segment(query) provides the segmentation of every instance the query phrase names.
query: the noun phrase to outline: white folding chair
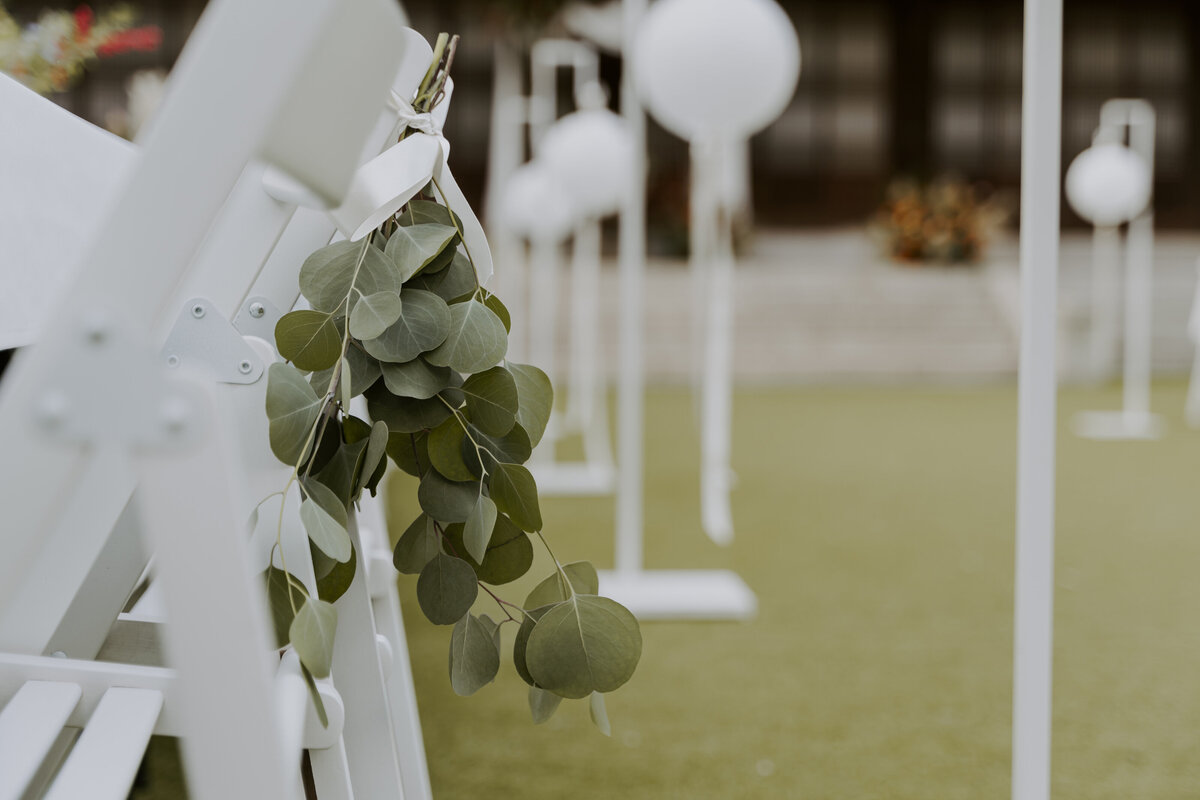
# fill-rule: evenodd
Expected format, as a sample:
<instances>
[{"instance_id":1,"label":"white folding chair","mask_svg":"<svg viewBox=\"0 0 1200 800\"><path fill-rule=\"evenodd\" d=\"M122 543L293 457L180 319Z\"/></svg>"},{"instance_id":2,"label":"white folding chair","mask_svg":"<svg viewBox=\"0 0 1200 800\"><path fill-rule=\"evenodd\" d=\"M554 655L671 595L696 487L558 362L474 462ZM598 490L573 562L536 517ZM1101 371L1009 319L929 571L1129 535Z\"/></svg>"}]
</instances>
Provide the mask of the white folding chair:
<instances>
[{"instance_id":1,"label":"white folding chair","mask_svg":"<svg viewBox=\"0 0 1200 800\"><path fill-rule=\"evenodd\" d=\"M56 304L62 324L43 331L37 345L18 356L0 388L1 498L16 510L0 532L7 557L0 564L0 796L21 796L62 757L62 726L85 727L49 790L51 796L124 797L150 734L182 735L192 797L298 797L300 746L308 748L320 797L425 797L429 790L384 526L378 506L365 504L353 537L361 568L339 604L339 628L332 683L321 686L331 724L324 730L313 720L294 656L271 665L261 588L239 521L260 498L283 484L266 444L262 372L275 355L264 339L273 309L289 309L297 297L296 272L307 253L329 241L333 228L324 214L275 199L264 191L264 179L325 206L338 206L359 163L378 151L396 113L379 109L391 85L429 61L389 0L268 0L252 6L221 0L211 4L172 76L170 92L68 292ZM163 627L168 667L93 659L143 655L149 623L133 614L118 618L145 565L150 550L168 624ZM168 374L147 343L166 341L181 310L206 329L203 337L180 344L179 362L206 365L206 380L190 382ZM295 522L285 526L284 545L307 560L307 540ZM264 54L260 30L287 46ZM312 588L311 566L293 571ZM230 430L243 442L239 454L228 445Z\"/></svg>"}]
</instances>

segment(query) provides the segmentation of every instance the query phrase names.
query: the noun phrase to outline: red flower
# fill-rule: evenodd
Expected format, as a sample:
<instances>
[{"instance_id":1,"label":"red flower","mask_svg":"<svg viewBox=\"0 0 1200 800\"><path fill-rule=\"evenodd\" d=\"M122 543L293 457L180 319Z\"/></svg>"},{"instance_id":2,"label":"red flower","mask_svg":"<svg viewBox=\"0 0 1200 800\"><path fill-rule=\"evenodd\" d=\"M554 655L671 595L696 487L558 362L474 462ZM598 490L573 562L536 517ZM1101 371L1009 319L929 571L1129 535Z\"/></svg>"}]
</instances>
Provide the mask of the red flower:
<instances>
[{"instance_id":1,"label":"red flower","mask_svg":"<svg viewBox=\"0 0 1200 800\"><path fill-rule=\"evenodd\" d=\"M155 50L160 46L162 38L162 31L156 26L144 26L113 34L96 47L96 54L101 57L107 57L130 51L140 51L147 52Z\"/></svg>"},{"instance_id":2,"label":"red flower","mask_svg":"<svg viewBox=\"0 0 1200 800\"><path fill-rule=\"evenodd\" d=\"M87 38L94 20L94 14L91 8L82 4L74 12L74 19L76 27L76 40L83 40Z\"/></svg>"}]
</instances>

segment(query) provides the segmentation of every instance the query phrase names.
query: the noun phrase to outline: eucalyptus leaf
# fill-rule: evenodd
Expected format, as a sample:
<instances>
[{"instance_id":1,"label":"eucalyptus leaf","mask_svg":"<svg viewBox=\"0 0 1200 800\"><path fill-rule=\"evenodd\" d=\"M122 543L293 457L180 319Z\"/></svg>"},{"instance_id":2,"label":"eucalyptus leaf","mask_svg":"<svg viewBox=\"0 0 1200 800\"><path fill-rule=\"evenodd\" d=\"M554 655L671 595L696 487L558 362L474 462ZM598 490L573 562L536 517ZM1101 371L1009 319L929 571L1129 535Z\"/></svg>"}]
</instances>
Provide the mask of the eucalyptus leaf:
<instances>
[{"instance_id":1,"label":"eucalyptus leaf","mask_svg":"<svg viewBox=\"0 0 1200 800\"><path fill-rule=\"evenodd\" d=\"M369 477L374 475L380 464L385 460L387 447L389 439L389 432L385 422L376 421L372 426L360 473Z\"/></svg>"},{"instance_id":2,"label":"eucalyptus leaf","mask_svg":"<svg viewBox=\"0 0 1200 800\"><path fill-rule=\"evenodd\" d=\"M352 306L357 295L366 296L385 291L399 294L405 278L385 254L365 241L356 242L340 241L319 249L308 257L302 266L299 275L300 290L314 310L334 313L350 297Z\"/></svg>"},{"instance_id":3,"label":"eucalyptus leaf","mask_svg":"<svg viewBox=\"0 0 1200 800\"><path fill-rule=\"evenodd\" d=\"M298 655L302 664L317 678L327 678L331 668L337 619L337 612L333 605L322 600L309 597L299 610L290 627L290 640Z\"/></svg>"},{"instance_id":4,"label":"eucalyptus leaf","mask_svg":"<svg viewBox=\"0 0 1200 800\"><path fill-rule=\"evenodd\" d=\"M397 396L419 399L430 399L448 386L450 381L450 369L446 367L436 367L429 364L423 359L419 357L404 363L386 363L382 365L383 378L388 391Z\"/></svg>"},{"instance_id":5,"label":"eucalyptus leaf","mask_svg":"<svg viewBox=\"0 0 1200 800\"><path fill-rule=\"evenodd\" d=\"M344 529L348 526L347 506L340 499L334 491L311 476L301 479L301 485L306 495L328 514L332 517L337 524Z\"/></svg>"},{"instance_id":6,"label":"eucalyptus leaf","mask_svg":"<svg viewBox=\"0 0 1200 800\"><path fill-rule=\"evenodd\" d=\"M532 446L536 446L542 437L550 418L553 406L553 390L550 380L543 371L531 365L510 362L506 365L515 382L519 401L517 416L518 423L527 431Z\"/></svg>"},{"instance_id":7,"label":"eucalyptus leaf","mask_svg":"<svg viewBox=\"0 0 1200 800\"><path fill-rule=\"evenodd\" d=\"M525 655L529 673L540 687L568 698L582 698L593 692L610 692L620 687L632 676L641 655L642 640L637 621L627 609L610 599L593 595L576 595L555 606L539 619L529 637Z\"/></svg>"},{"instance_id":8,"label":"eucalyptus leaf","mask_svg":"<svg viewBox=\"0 0 1200 800\"><path fill-rule=\"evenodd\" d=\"M561 703L562 697L534 686L530 686L528 696L529 705L533 722L537 724L542 724L551 718Z\"/></svg>"},{"instance_id":9,"label":"eucalyptus leaf","mask_svg":"<svg viewBox=\"0 0 1200 800\"><path fill-rule=\"evenodd\" d=\"M421 223L415 225L403 226L396 229L388 240L385 252L399 271L402 281L406 281L435 259L458 235L454 227L435 223Z\"/></svg>"},{"instance_id":10,"label":"eucalyptus leaf","mask_svg":"<svg viewBox=\"0 0 1200 800\"><path fill-rule=\"evenodd\" d=\"M500 664L499 647L493 634L496 630L494 625L489 626L478 618L468 613L455 623L451 636L449 660L449 669L452 687L455 693L461 696L470 696L496 678Z\"/></svg>"},{"instance_id":11,"label":"eucalyptus leaf","mask_svg":"<svg viewBox=\"0 0 1200 800\"><path fill-rule=\"evenodd\" d=\"M341 368L338 379L338 383L340 398L340 402L343 410L349 410L353 397L353 377L348 359L342 357L341 362Z\"/></svg>"},{"instance_id":12,"label":"eucalyptus leaf","mask_svg":"<svg viewBox=\"0 0 1200 800\"><path fill-rule=\"evenodd\" d=\"M403 363L411 361L421 354L439 347L452 331L453 313L442 298L432 292L410 288L401 293L402 311L398 319L376 337L363 341L363 346L367 353L384 362ZM435 366L446 366L436 362Z\"/></svg>"},{"instance_id":13,"label":"eucalyptus leaf","mask_svg":"<svg viewBox=\"0 0 1200 800\"><path fill-rule=\"evenodd\" d=\"M469 300L449 307L450 318L449 331L444 341L425 356L431 364L450 367L460 373L472 373L487 369L499 363L507 351L507 333L500 319L484 305L474 300Z\"/></svg>"},{"instance_id":14,"label":"eucalyptus leaf","mask_svg":"<svg viewBox=\"0 0 1200 800\"><path fill-rule=\"evenodd\" d=\"M448 524L444 529L451 551L463 557L473 566L480 581L493 585L503 585L524 576L528 571L533 561L533 547L529 537L504 515L499 513L482 563L477 562L467 553L464 541L465 523Z\"/></svg>"},{"instance_id":15,"label":"eucalyptus leaf","mask_svg":"<svg viewBox=\"0 0 1200 800\"><path fill-rule=\"evenodd\" d=\"M561 574L557 569L551 575L537 585L528 595L524 604L525 608L535 608L564 601L570 598L572 593L567 587ZM598 594L598 573L590 562L580 561L569 563L561 568L574 592L578 594Z\"/></svg>"},{"instance_id":16,"label":"eucalyptus leaf","mask_svg":"<svg viewBox=\"0 0 1200 800\"><path fill-rule=\"evenodd\" d=\"M289 632L295 613L294 608L298 608L309 597L301 580L270 564L264 574L269 605L271 613L277 648L285 647L289 640Z\"/></svg>"},{"instance_id":17,"label":"eucalyptus leaf","mask_svg":"<svg viewBox=\"0 0 1200 800\"><path fill-rule=\"evenodd\" d=\"M475 425L486 433L495 436L504 436L511 430L515 422L519 404L517 386L513 376L502 366L496 366L481 372L477 372L466 378L462 388L467 408Z\"/></svg>"},{"instance_id":18,"label":"eucalyptus leaf","mask_svg":"<svg viewBox=\"0 0 1200 800\"><path fill-rule=\"evenodd\" d=\"M300 517L310 540L325 554L339 562L345 562L349 560L352 549L351 543L344 525L340 524L323 508L310 497L302 502L300 508Z\"/></svg>"},{"instance_id":19,"label":"eucalyptus leaf","mask_svg":"<svg viewBox=\"0 0 1200 800\"><path fill-rule=\"evenodd\" d=\"M426 514L422 513L408 527L398 540L393 555L393 564L398 571L404 574L419 574L436 555L441 552L440 537L432 521Z\"/></svg>"},{"instance_id":20,"label":"eucalyptus leaf","mask_svg":"<svg viewBox=\"0 0 1200 800\"><path fill-rule=\"evenodd\" d=\"M466 561L443 553L437 553L420 573L417 585L418 603L428 619L435 624L446 625L455 623L467 613L475 600L478 590L475 572Z\"/></svg>"},{"instance_id":21,"label":"eucalyptus leaf","mask_svg":"<svg viewBox=\"0 0 1200 800\"><path fill-rule=\"evenodd\" d=\"M589 713L592 721L602 734L609 737L612 735L611 728L607 713L603 694L599 692L594 692L590 695L589 706Z\"/></svg>"},{"instance_id":22,"label":"eucalyptus leaf","mask_svg":"<svg viewBox=\"0 0 1200 800\"><path fill-rule=\"evenodd\" d=\"M342 442L332 457L315 475L318 480L332 490L347 508L357 495L358 483L362 473L362 468L369 439L359 439L353 442Z\"/></svg>"},{"instance_id":23,"label":"eucalyptus leaf","mask_svg":"<svg viewBox=\"0 0 1200 800\"><path fill-rule=\"evenodd\" d=\"M338 562L322 553L310 540L310 555L312 559L317 579L317 592L320 599L334 604L348 589L352 582L356 571L357 561L356 551L352 548L349 560L345 562Z\"/></svg>"},{"instance_id":24,"label":"eucalyptus leaf","mask_svg":"<svg viewBox=\"0 0 1200 800\"><path fill-rule=\"evenodd\" d=\"M498 513L495 503L487 496L480 494L465 521L463 540L467 552L476 563L483 562L496 522Z\"/></svg>"},{"instance_id":25,"label":"eucalyptus leaf","mask_svg":"<svg viewBox=\"0 0 1200 800\"><path fill-rule=\"evenodd\" d=\"M431 470L422 478L418 491L418 501L422 510L435 520L448 523L465 522L470 514L480 490L479 484L473 481L469 482L452 481L444 477L436 471Z\"/></svg>"},{"instance_id":26,"label":"eucalyptus leaf","mask_svg":"<svg viewBox=\"0 0 1200 800\"><path fill-rule=\"evenodd\" d=\"M372 419L385 422L391 434L404 433L414 433L428 430L438 425L451 416L451 411L442 400L436 397L425 400L393 396L378 384L366 393L368 411Z\"/></svg>"},{"instance_id":27,"label":"eucalyptus leaf","mask_svg":"<svg viewBox=\"0 0 1200 800\"><path fill-rule=\"evenodd\" d=\"M488 308L492 310L501 321L507 331L511 333L511 316L509 311L506 307L495 294L488 294L483 302Z\"/></svg>"},{"instance_id":28,"label":"eucalyptus leaf","mask_svg":"<svg viewBox=\"0 0 1200 800\"><path fill-rule=\"evenodd\" d=\"M357 342L351 340L345 352L344 360L350 367L350 378L348 382L351 397L361 395L377 381L381 375L380 362L365 352ZM309 378L310 384L318 395L324 395L327 391L332 378L333 368L331 367L312 374ZM339 383L347 384L344 373Z\"/></svg>"},{"instance_id":29,"label":"eucalyptus leaf","mask_svg":"<svg viewBox=\"0 0 1200 800\"><path fill-rule=\"evenodd\" d=\"M485 467L489 472L493 470L496 462L511 464L522 464L530 458L533 451L528 436L519 424L514 424L509 432L501 437L491 437L471 423L468 427L472 437L485 451ZM464 460L474 472L478 463L473 446L468 441L463 448Z\"/></svg>"},{"instance_id":30,"label":"eucalyptus leaf","mask_svg":"<svg viewBox=\"0 0 1200 800\"><path fill-rule=\"evenodd\" d=\"M328 728L329 723L326 709L324 703L314 679L310 671L301 663L300 667L302 676L307 687L319 721L323 728Z\"/></svg>"},{"instance_id":31,"label":"eucalyptus leaf","mask_svg":"<svg viewBox=\"0 0 1200 800\"><path fill-rule=\"evenodd\" d=\"M401 470L412 476L421 477L430 467L430 461L428 455L427 433L423 432L415 433L399 433L389 432L387 453Z\"/></svg>"},{"instance_id":32,"label":"eucalyptus leaf","mask_svg":"<svg viewBox=\"0 0 1200 800\"><path fill-rule=\"evenodd\" d=\"M534 679L529 672L526 660L526 654L529 637L542 617L555 606L552 604L533 609L526 609L523 619L514 640L513 651L513 657L514 665L518 674L530 687L535 685Z\"/></svg>"},{"instance_id":33,"label":"eucalyptus leaf","mask_svg":"<svg viewBox=\"0 0 1200 800\"><path fill-rule=\"evenodd\" d=\"M349 330L352 335L362 340L375 339L400 318L403 304L399 294L387 291L381 291L363 297L358 301L349 317Z\"/></svg>"},{"instance_id":34,"label":"eucalyptus leaf","mask_svg":"<svg viewBox=\"0 0 1200 800\"><path fill-rule=\"evenodd\" d=\"M421 270L417 275L428 275L435 274L442 271L452 263L454 258L458 251L457 245L458 241L457 236L454 241L448 246L436 257L425 266Z\"/></svg>"},{"instance_id":35,"label":"eucalyptus leaf","mask_svg":"<svg viewBox=\"0 0 1200 800\"><path fill-rule=\"evenodd\" d=\"M332 314L305 309L288 312L279 319L275 328L276 346L280 355L302 370L309 371L323 370L336 364L341 354L342 336Z\"/></svg>"},{"instance_id":36,"label":"eucalyptus leaf","mask_svg":"<svg viewBox=\"0 0 1200 800\"><path fill-rule=\"evenodd\" d=\"M526 531L532 532L541 530L542 524L536 484L530 472L522 466L515 464L498 463L493 466L488 479L489 494L499 509L507 514L517 526Z\"/></svg>"},{"instance_id":37,"label":"eucalyptus leaf","mask_svg":"<svg viewBox=\"0 0 1200 800\"><path fill-rule=\"evenodd\" d=\"M319 416L323 403L305 380L303 375L295 366L279 363L269 366L266 396L266 410L269 421L269 439L272 451L279 460L289 465L295 465L301 462L309 432Z\"/></svg>"},{"instance_id":38,"label":"eucalyptus leaf","mask_svg":"<svg viewBox=\"0 0 1200 800\"><path fill-rule=\"evenodd\" d=\"M467 465L465 453L468 449L474 458L474 451L466 437L462 424L456 417L451 416L430 431L427 439L429 462L442 476L453 481L473 481L477 477ZM469 446L464 451L464 442Z\"/></svg>"},{"instance_id":39,"label":"eucalyptus leaf","mask_svg":"<svg viewBox=\"0 0 1200 800\"><path fill-rule=\"evenodd\" d=\"M468 258L461 252L456 250L448 267L438 272L423 272L410 280L407 285L433 292L447 302L454 300L474 291L477 286L475 271Z\"/></svg>"},{"instance_id":40,"label":"eucalyptus leaf","mask_svg":"<svg viewBox=\"0 0 1200 800\"><path fill-rule=\"evenodd\" d=\"M462 221L449 208L435 201L419 199L414 199L409 202L404 212L397 216L402 225L413 225L427 223L432 223L452 227L462 228Z\"/></svg>"}]
</instances>

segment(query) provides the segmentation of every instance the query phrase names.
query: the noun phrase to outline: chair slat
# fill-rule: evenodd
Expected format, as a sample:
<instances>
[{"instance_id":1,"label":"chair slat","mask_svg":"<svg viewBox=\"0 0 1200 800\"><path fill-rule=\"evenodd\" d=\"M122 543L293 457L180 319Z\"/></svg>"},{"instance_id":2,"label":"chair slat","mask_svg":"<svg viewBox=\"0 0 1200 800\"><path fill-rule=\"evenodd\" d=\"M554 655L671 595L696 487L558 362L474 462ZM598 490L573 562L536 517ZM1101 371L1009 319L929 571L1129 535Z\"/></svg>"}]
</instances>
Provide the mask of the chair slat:
<instances>
[{"instance_id":1,"label":"chair slat","mask_svg":"<svg viewBox=\"0 0 1200 800\"><path fill-rule=\"evenodd\" d=\"M76 684L45 681L28 681L20 688L0 713L0 800L15 800L22 795L55 741L81 696L81 688Z\"/></svg>"},{"instance_id":2,"label":"chair slat","mask_svg":"<svg viewBox=\"0 0 1200 800\"><path fill-rule=\"evenodd\" d=\"M45 800L69 800L85 797L95 800L124 800L128 795L163 705L163 695L156 690L113 687L105 693L47 795Z\"/></svg>"}]
</instances>

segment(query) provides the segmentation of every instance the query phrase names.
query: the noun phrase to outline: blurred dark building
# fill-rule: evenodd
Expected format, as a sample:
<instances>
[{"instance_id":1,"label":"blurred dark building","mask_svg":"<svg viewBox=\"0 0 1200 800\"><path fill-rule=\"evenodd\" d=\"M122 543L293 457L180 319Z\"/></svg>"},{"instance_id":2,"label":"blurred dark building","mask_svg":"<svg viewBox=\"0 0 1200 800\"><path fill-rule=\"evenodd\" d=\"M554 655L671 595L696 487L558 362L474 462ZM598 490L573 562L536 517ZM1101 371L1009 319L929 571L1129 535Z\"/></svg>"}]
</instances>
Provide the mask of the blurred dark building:
<instances>
[{"instance_id":1,"label":"blurred dark building","mask_svg":"<svg viewBox=\"0 0 1200 800\"><path fill-rule=\"evenodd\" d=\"M949 173L1002 188L1015 188L1019 180L1022 0L781 0L800 33L803 69L795 98L780 119L753 141L756 216L771 225L858 224L878 205L888 182L896 176L931 177ZM1194 227L1200 215L1200 3L1187 0L1065 0L1063 165L1089 144L1102 102L1111 97L1145 97L1158 112L1156 179L1158 224L1170 227ZM477 0L410 0L405 5L415 27L431 36L442 29L463 35L455 66L456 92L447 128L454 142L454 171L469 193L478 199L486 167L493 41L506 32L503 19ZM159 55L127 54L104 62L60 101L80 114L103 124L106 109L122 102L124 81L135 69L171 63L203 7L203 0L141 0L145 21L164 28L164 47ZM659 214L682 220L669 209L684 202L687 150L664 131L651 127L651 195ZM21 21L31 20L46 2L9 2L8 7ZM619 77L619 60L606 57L602 72L614 87Z\"/></svg>"}]
</instances>

